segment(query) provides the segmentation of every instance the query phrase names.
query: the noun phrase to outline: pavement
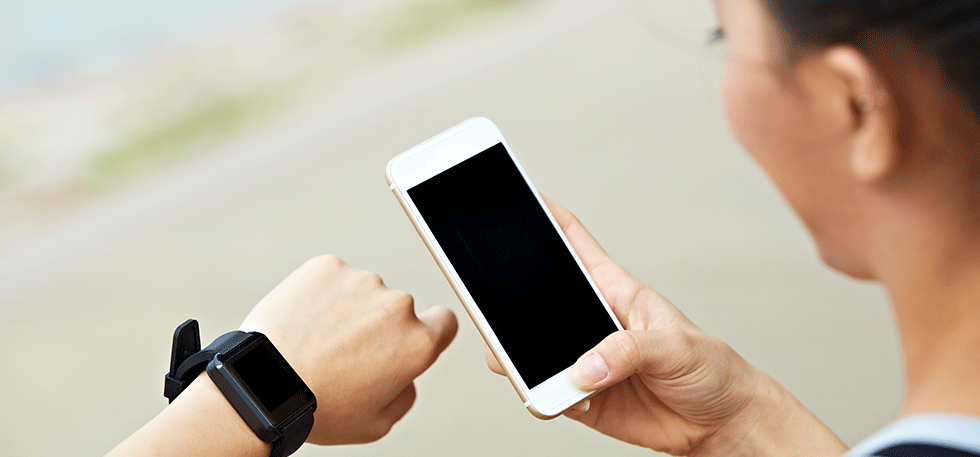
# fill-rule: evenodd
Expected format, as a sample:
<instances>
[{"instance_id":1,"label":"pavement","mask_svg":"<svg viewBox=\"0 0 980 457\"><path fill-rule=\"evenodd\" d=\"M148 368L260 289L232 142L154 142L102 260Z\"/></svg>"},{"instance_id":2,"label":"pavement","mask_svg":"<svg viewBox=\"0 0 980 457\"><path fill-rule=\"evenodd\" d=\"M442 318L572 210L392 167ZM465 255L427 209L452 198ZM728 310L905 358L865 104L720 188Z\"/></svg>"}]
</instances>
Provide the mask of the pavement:
<instances>
[{"instance_id":1,"label":"pavement","mask_svg":"<svg viewBox=\"0 0 980 457\"><path fill-rule=\"evenodd\" d=\"M458 338L417 383L419 395L413 410L383 440L368 445L301 449L298 456L650 455L648 451L606 438L570 420L539 421L527 413L507 381L489 372L484 365L483 342L385 184L383 167L389 158L470 116L485 115L497 123L541 192L575 212L615 259L677 304L694 322L728 342L744 356L774 376L851 445L889 421L897 412L902 386L895 331L887 301L880 289L843 278L821 265L804 230L763 175L727 134L715 89L716 63L657 39L629 2L536 1L525 11L499 17L459 37L378 66L372 73L310 93L309 101L274 126L237 139L202 158L163 172L91 207L63 227L0 257L0 421L6 455L77 456L103 454L159 412L166 404L161 391L173 328L188 317L199 319L206 342L238 325L253 304L307 258L323 253L337 254L356 267L379 272L390 287L412 292L420 309L436 304L450 306L462 320Z\"/></svg>"}]
</instances>

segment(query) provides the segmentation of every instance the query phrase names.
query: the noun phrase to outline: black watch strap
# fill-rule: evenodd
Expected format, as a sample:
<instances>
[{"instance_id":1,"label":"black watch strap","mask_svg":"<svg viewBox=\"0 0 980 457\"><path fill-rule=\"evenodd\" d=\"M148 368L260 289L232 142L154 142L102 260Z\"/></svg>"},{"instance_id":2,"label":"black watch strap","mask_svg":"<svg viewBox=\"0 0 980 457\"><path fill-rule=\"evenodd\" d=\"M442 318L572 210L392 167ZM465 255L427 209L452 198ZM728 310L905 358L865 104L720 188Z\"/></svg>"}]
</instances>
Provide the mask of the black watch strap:
<instances>
[{"instance_id":1,"label":"black watch strap","mask_svg":"<svg viewBox=\"0 0 980 457\"><path fill-rule=\"evenodd\" d=\"M241 331L233 331L222 335L202 350L200 346L199 326L196 320L189 319L175 329L171 359L170 370L165 377L164 395L172 403L219 353L226 353L249 338L252 334ZM314 422L314 410L310 409L293 420L282 429L282 435L272 443L271 457L283 457L291 455L301 447L311 432Z\"/></svg>"},{"instance_id":2,"label":"black watch strap","mask_svg":"<svg viewBox=\"0 0 980 457\"><path fill-rule=\"evenodd\" d=\"M284 428L282 437L272 443L271 457L282 457L291 455L299 449L304 443L311 431L314 423L314 411L310 410L294 420Z\"/></svg>"},{"instance_id":3,"label":"black watch strap","mask_svg":"<svg viewBox=\"0 0 980 457\"><path fill-rule=\"evenodd\" d=\"M164 396L172 403L177 396L184 391L187 387L218 353L226 352L249 337L249 333L240 331L232 331L220 336L205 349L200 349L199 325L195 319L190 319L179 326L175 331L171 357L170 372L166 374L165 379Z\"/></svg>"}]
</instances>

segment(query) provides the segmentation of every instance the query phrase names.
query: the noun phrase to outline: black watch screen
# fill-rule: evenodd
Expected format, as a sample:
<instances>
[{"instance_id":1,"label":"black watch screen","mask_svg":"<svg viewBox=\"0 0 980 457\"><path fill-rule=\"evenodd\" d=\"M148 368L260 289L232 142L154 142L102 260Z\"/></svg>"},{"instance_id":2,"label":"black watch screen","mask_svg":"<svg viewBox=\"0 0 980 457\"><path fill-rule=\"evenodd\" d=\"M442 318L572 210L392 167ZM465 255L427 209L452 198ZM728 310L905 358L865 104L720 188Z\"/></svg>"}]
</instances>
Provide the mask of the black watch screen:
<instances>
[{"instance_id":1,"label":"black watch screen","mask_svg":"<svg viewBox=\"0 0 980 457\"><path fill-rule=\"evenodd\" d=\"M222 361L239 380L243 389L250 392L249 396L256 402L273 424L278 424L287 419L300 408L316 400L313 395L285 359L265 336L262 335L256 338L252 338L233 354Z\"/></svg>"},{"instance_id":2,"label":"black watch screen","mask_svg":"<svg viewBox=\"0 0 980 457\"><path fill-rule=\"evenodd\" d=\"M268 411L274 411L290 398L299 392L300 386L283 370L268 369L280 365L267 346L260 344L248 351L243 353L237 360L227 362L231 367L241 378L243 382L254 394L259 403Z\"/></svg>"}]
</instances>

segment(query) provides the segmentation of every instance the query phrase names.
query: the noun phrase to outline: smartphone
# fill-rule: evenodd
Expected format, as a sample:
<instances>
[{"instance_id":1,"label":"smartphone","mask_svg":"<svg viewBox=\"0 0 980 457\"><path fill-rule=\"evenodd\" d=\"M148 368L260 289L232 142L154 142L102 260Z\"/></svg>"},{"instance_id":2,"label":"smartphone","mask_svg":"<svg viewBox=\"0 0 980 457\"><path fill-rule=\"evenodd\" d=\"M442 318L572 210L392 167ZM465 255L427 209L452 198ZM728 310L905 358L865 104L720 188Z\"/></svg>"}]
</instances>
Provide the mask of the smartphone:
<instances>
[{"instance_id":1,"label":"smartphone","mask_svg":"<svg viewBox=\"0 0 980 457\"><path fill-rule=\"evenodd\" d=\"M578 358L609 335L622 327L494 123L485 118L472 118L391 159L386 170L388 184L496 358L500 362L528 410L537 418L551 419L592 394L573 387L566 373Z\"/></svg>"}]
</instances>

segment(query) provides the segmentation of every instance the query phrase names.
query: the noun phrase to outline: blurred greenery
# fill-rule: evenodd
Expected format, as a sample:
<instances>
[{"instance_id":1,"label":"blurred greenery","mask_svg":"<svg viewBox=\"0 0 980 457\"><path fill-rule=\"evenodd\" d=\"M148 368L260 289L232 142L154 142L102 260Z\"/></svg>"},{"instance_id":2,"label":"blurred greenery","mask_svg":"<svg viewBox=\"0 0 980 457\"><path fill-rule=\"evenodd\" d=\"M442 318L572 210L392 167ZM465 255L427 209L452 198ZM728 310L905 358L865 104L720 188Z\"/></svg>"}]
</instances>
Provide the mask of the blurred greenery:
<instances>
[{"instance_id":1,"label":"blurred greenery","mask_svg":"<svg viewBox=\"0 0 980 457\"><path fill-rule=\"evenodd\" d=\"M146 131L134 135L100 156L93 166L94 178L103 188L119 178L151 170L162 164L170 163L190 155L199 144L222 139L255 125L282 105L286 98L281 91L261 90L226 98L196 111L188 112Z\"/></svg>"},{"instance_id":2,"label":"blurred greenery","mask_svg":"<svg viewBox=\"0 0 980 457\"><path fill-rule=\"evenodd\" d=\"M480 13L496 12L504 8L528 3L528 0L423 0L409 3L396 11L384 35L389 45L399 46L409 44L449 29Z\"/></svg>"},{"instance_id":3,"label":"blurred greenery","mask_svg":"<svg viewBox=\"0 0 980 457\"><path fill-rule=\"evenodd\" d=\"M88 182L83 185L92 189L109 189L132 178L192 156L209 142L213 143L231 137L251 127L257 126L278 108L285 107L290 99L284 89L266 89L231 96L199 109L187 112L140 132L134 133L109 150L97 155ZM478 17L509 10L516 5L527 5L531 0L420 0L406 3L386 12L384 17L377 18L382 28L375 31L386 45L399 48L414 45L418 42L475 21Z\"/></svg>"}]
</instances>

